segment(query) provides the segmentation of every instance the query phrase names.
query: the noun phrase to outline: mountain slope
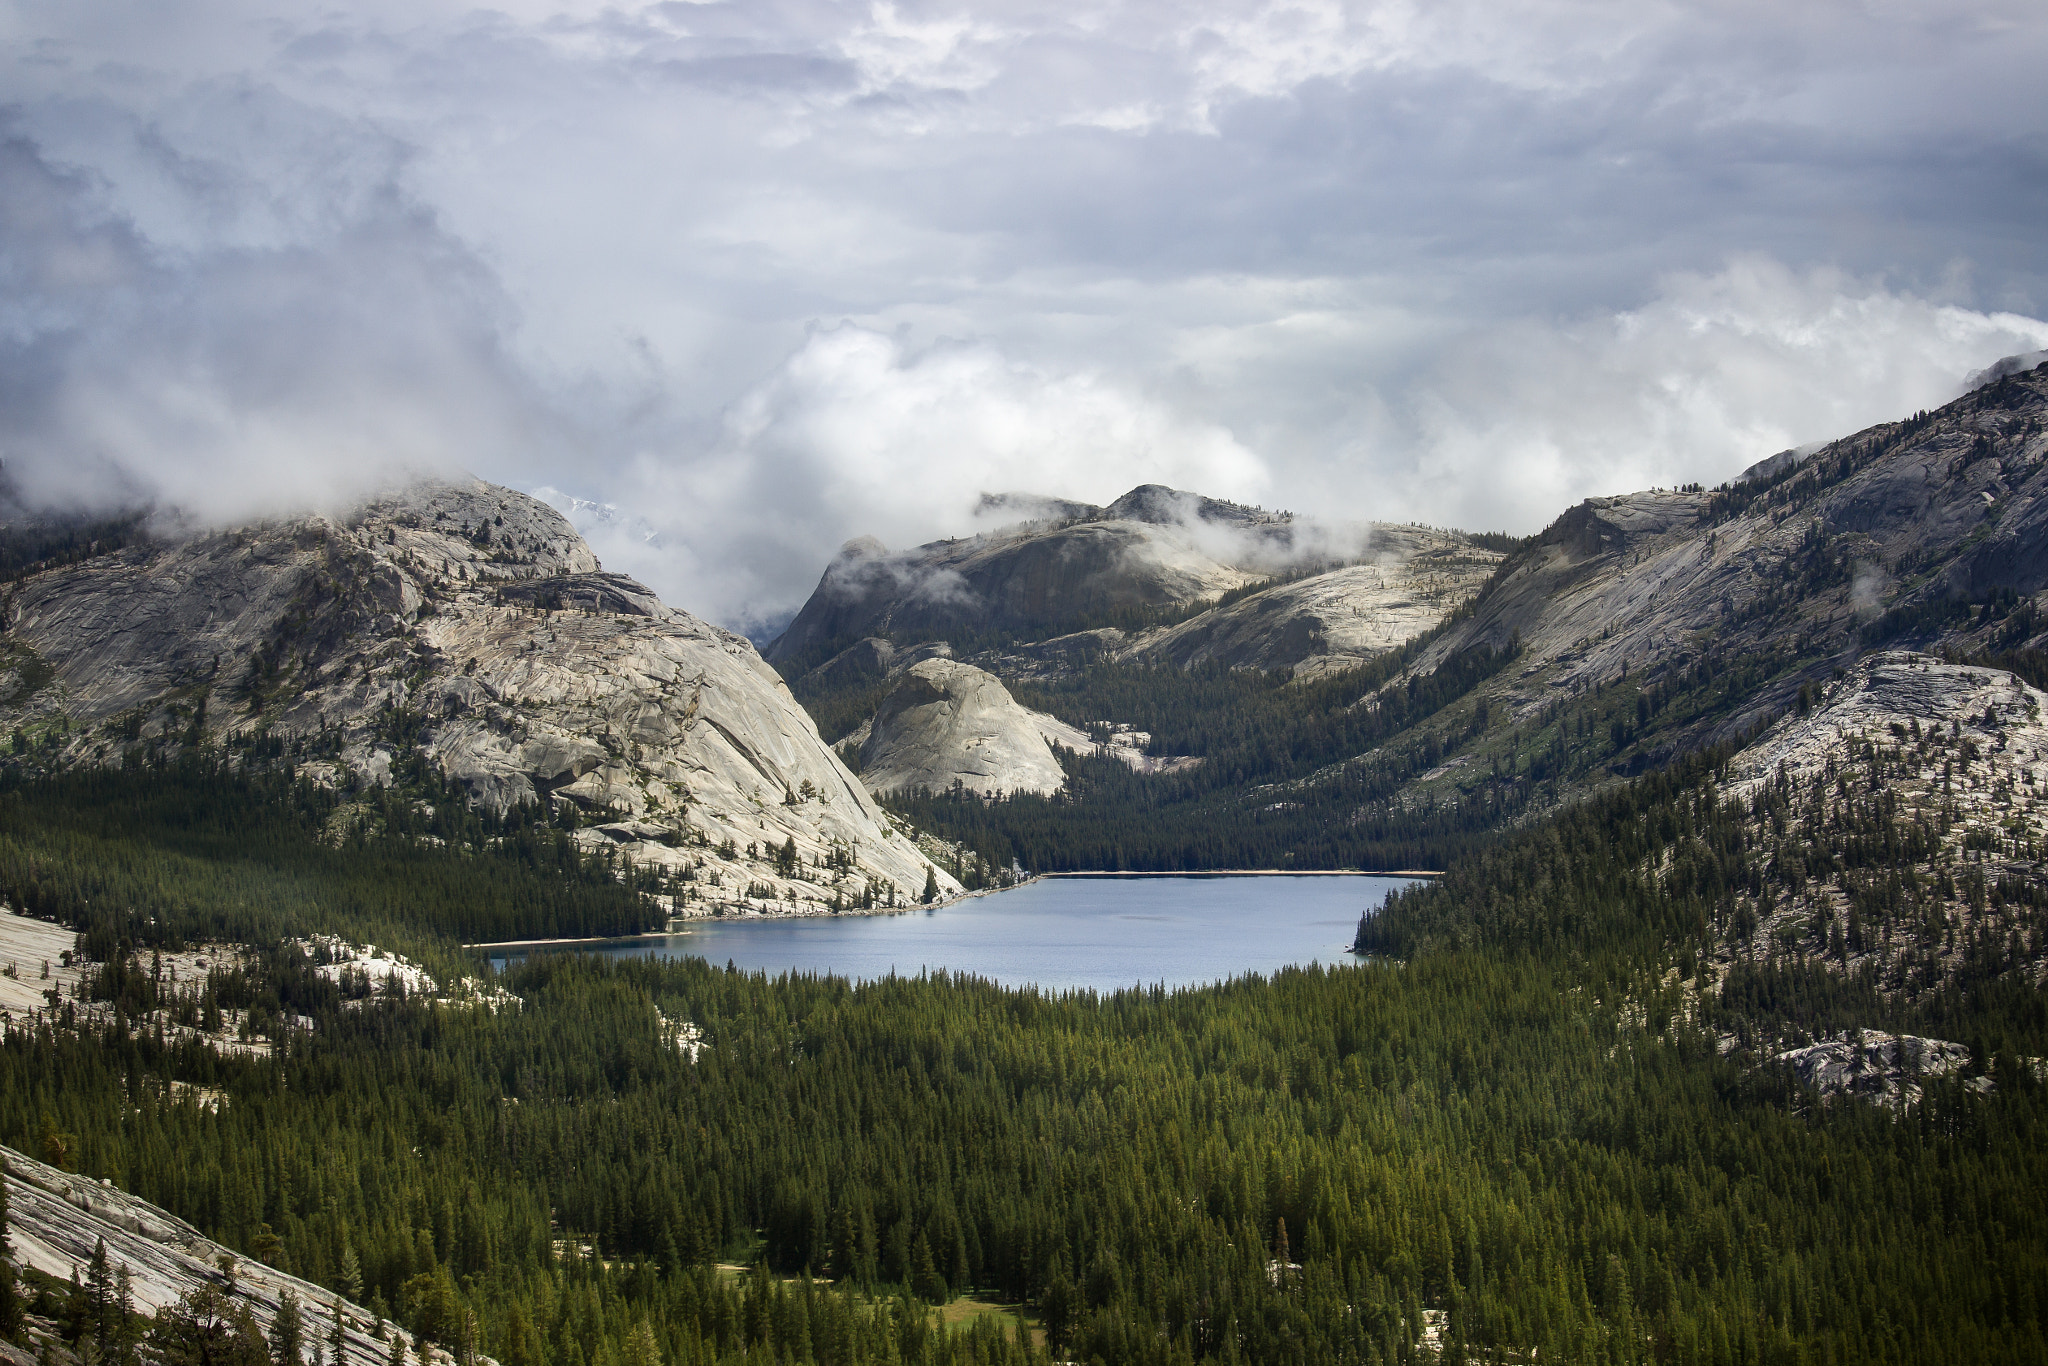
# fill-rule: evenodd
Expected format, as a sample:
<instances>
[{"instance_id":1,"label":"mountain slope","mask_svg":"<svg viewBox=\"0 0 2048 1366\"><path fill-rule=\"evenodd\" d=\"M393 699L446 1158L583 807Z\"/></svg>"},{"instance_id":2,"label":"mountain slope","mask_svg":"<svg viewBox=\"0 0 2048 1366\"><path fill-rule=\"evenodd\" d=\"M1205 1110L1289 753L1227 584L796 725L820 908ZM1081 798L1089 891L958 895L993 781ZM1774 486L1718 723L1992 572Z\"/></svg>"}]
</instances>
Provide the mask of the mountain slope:
<instances>
[{"instance_id":1,"label":"mountain slope","mask_svg":"<svg viewBox=\"0 0 2048 1366\"><path fill-rule=\"evenodd\" d=\"M1519 716L1632 674L1640 681L1711 657L1728 658L1767 649L1794 652L1811 661L1804 673L1785 677L1682 743L1734 734L1785 707L1800 685L1821 679L1868 644L1932 638L1963 623L1966 607L2004 609L2048 586L2048 366L2006 377L1935 412L1871 428L1712 491L1659 491L1591 500L1571 510L1504 566L1466 620L1437 640L1415 667L1424 671L1478 642L1499 647L1518 634L1529 657L1511 684L1499 689Z\"/></svg>"},{"instance_id":2,"label":"mountain slope","mask_svg":"<svg viewBox=\"0 0 2048 1366\"><path fill-rule=\"evenodd\" d=\"M865 732L853 737L860 747L862 782L877 795L917 786L943 792L957 783L974 792L1049 794L1060 789L1066 777L1051 747L1056 743L1072 750L1093 747L1088 734L1018 705L998 678L976 667L941 657L920 660L896 677Z\"/></svg>"},{"instance_id":3,"label":"mountain slope","mask_svg":"<svg viewBox=\"0 0 2048 1366\"><path fill-rule=\"evenodd\" d=\"M246 1309L265 1333L271 1332L286 1294L296 1298L305 1317L307 1336L327 1344L329 1366L384 1366L392 1359L394 1339L413 1354L429 1350L401 1328L321 1287L234 1252L157 1207L101 1181L92 1181L0 1146L0 1170L7 1184L8 1228L16 1265L64 1281L81 1275L102 1243L111 1267L129 1270L135 1309L160 1318L185 1296L212 1290L223 1295L229 1310ZM334 1352L332 1332L336 1304L340 1305L341 1349ZM453 1361L447 1352L432 1351L433 1361Z\"/></svg>"},{"instance_id":4,"label":"mountain slope","mask_svg":"<svg viewBox=\"0 0 2048 1366\"><path fill-rule=\"evenodd\" d=\"M1430 630L1485 583L1503 557L1458 535L1408 527L1375 527L1371 564L1349 566L1263 589L1182 622L1145 633L1123 646L1120 657L1184 668L1214 662L1231 668L1284 669L1304 678L1356 666Z\"/></svg>"},{"instance_id":5,"label":"mountain slope","mask_svg":"<svg viewBox=\"0 0 2048 1366\"><path fill-rule=\"evenodd\" d=\"M832 899L824 885L777 868L763 850L794 844L797 870L834 865L835 880L918 889L929 865L818 738L814 725L745 639L666 606L632 579L603 573L588 548L553 508L512 491L476 482L421 484L337 517L309 517L137 547L31 575L12 589L5 605L12 688L0 721L20 726L22 746L65 762L108 762L135 745L219 741L243 748L287 750L303 774L334 785L381 784L423 765L498 813L532 802L576 812L581 823L614 821L608 836L641 860L693 875L682 910L759 901L818 905Z\"/></svg>"},{"instance_id":6,"label":"mountain slope","mask_svg":"<svg viewBox=\"0 0 2048 1366\"><path fill-rule=\"evenodd\" d=\"M851 541L831 561L813 594L765 656L779 666L803 673L863 636L889 636L901 644L933 639L953 640L1048 636L1114 621L1131 622L1239 587L1262 576L1244 562L1285 559L1293 542L1291 525L1279 517L1145 485L1106 508L1044 501L990 500L996 512L1053 513L964 539L942 540L894 554L870 537Z\"/></svg>"},{"instance_id":7,"label":"mountain slope","mask_svg":"<svg viewBox=\"0 0 2048 1366\"><path fill-rule=\"evenodd\" d=\"M997 811L914 804L915 819L969 839L992 861L1066 867L1064 849L1105 850L1134 867L1194 867L1213 850L1257 851L1272 865L1439 866L1470 853L1490 830L1526 821L1711 746L1736 746L1837 678L1871 648L1913 646L1974 654L2041 647L2048 639L2040 595L2048 581L2048 367L2012 373L1941 409L1768 461L1720 489L1657 490L1584 502L1505 558L1477 594L1446 613L1436 627L1366 665L1272 687L1210 675L1225 659L1195 660L1176 678L1134 657L1129 638L1076 637L1073 661L1012 682L1022 702L1070 720L1110 717L1150 732L1156 745L1204 759L1188 782L1134 785L1107 771L1059 807L1012 803ZM1223 639L1224 625L1298 586L1281 583L1159 632L1156 638ZM1008 650L1023 660L1060 642Z\"/></svg>"}]
</instances>

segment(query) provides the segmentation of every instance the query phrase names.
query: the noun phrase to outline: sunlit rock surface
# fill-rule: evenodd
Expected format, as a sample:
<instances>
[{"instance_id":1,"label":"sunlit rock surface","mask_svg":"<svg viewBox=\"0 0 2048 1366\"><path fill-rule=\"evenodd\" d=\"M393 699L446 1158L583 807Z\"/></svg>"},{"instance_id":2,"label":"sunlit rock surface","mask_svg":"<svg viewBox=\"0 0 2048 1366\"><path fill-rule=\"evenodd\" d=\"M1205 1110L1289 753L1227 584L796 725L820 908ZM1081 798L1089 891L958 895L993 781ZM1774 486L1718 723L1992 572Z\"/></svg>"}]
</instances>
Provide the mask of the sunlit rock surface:
<instances>
[{"instance_id":1,"label":"sunlit rock surface","mask_svg":"<svg viewBox=\"0 0 2048 1366\"><path fill-rule=\"evenodd\" d=\"M301 771L322 781L383 783L412 751L488 808L568 802L589 813L650 823L664 837L646 844L701 870L690 911L754 901L819 908L833 891L811 877L780 877L762 853L793 839L803 869L839 859L838 879L920 891L930 865L823 743L809 718L746 639L670 607L632 579L605 573L565 518L535 498L478 481L423 483L339 516L309 516L124 551L27 578L7 602L14 698L0 718L55 735L76 761L110 760L136 740L267 735L302 743Z\"/></svg>"}]
</instances>

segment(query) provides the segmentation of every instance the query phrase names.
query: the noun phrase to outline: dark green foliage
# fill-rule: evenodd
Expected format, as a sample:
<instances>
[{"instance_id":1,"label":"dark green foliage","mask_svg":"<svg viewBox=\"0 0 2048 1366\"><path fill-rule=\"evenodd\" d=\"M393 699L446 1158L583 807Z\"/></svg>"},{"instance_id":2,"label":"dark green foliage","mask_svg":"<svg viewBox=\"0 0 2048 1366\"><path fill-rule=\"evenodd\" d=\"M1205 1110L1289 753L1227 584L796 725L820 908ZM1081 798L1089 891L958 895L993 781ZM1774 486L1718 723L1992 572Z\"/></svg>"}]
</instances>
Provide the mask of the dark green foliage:
<instances>
[{"instance_id":1,"label":"dark green foliage","mask_svg":"<svg viewBox=\"0 0 2048 1366\"><path fill-rule=\"evenodd\" d=\"M0 580L13 581L41 571L75 563L147 541L147 512L137 511L106 517L48 515L18 518L0 526Z\"/></svg>"},{"instance_id":2,"label":"dark green foliage","mask_svg":"<svg viewBox=\"0 0 2048 1366\"><path fill-rule=\"evenodd\" d=\"M861 987L672 965L538 958L509 975L527 1006L493 1016L401 1001L326 1011L275 1060L230 1060L141 1038L15 1034L0 1056L0 1136L19 1143L37 1104L57 1103L84 1138L83 1170L106 1174L237 1242L271 1221L316 1280L334 1283L344 1245L359 1246L366 1280L422 1328L445 1335L458 1308L479 1314L485 1347L553 1363L594 1360L647 1319L668 1361L707 1361L749 1343L779 1342L797 1359L874 1360L882 1310L757 1275L724 1290L706 1264L760 1231L769 1265L943 1297L966 1285L1036 1300L1079 1358L1349 1361L1399 1360L1422 1305L1447 1309L1462 1340L1577 1361L1645 1336L1681 1360L1913 1360L2034 1358L2048 1306L2048 1202L2018 1176L2040 1161L2042 1098L2021 1090L1980 1099L1940 1091L1904 1126L1855 1106L1795 1110L1782 1084L1720 1057L1703 1035L1633 1026L1616 997L1594 1006L1578 974L1483 950L1419 956L1409 967L1298 971L1212 990L1053 997L942 977ZM218 1113L164 1098L120 1118L126 1076L203 1078L228 1096ZM704 1024L711 1046L694 1065L661 1044L654 1007ZM1268 1274L1278 1220L1301 1273ZM922 1318L899 1307L887 1319L896 1348ZM831 1332L854 1344L826 1359Z\"/></svg>"},{"instance_id":3,"label":"dark green foliage","mask_svg":"<svg viewBox=\"0 0 2048 1366\"><path fill-rule=\"evenodd\" d=\"M355 801L292 778L287 769L247 774L204 756L123 771L81 770L40 778L0 775L0 897L30 914L80 926L89 957L106 962L116 944L166 944L217 938L259 943L347 924L376 942L402 942L442 934L473 940L633 933L660 922L653 906L601 859L581 854L566 836L520 821L490 822L447 793L427 816L417 800L377 788Z\"/></svg>"},{"instance_id":4,"label":"dark green foliage","mask_svg":"<svg viewBox=\"0 0 2048 1366\"><path fill-rule=\"evenodd\" d=\"M245 1307L238 1306L213 1285L207 1285L184 1296L178 1304L158 1316L149 1340L167 1366L272 1366L264 1337Z\"/></svg>"},{"instance_id":5,"label":"dark green foliage","mask_svg":"<svg viewBox=\"0 0 2048 1366\"><path fill-rule=\"evenodd\" d=\"M280 1035L273 1057L235 1057L118 1022L100 1031L15 1028L0 1051L0 1140L32 1144L46 1127L74 1135L79 1170L111 1179L251 1251L269 1230L298 1272L332 1288L353 1281L423 1335L462 1350L470 1335L501 1360L558 1366L646 1355L695 1364L757 1348L797 1361L1018 1360L1016 1344L984 1328L941 1337L918 1306L974 1288L1034 1302L1064 1353L1107 1363L1219 1359L1363 1362L1411 1360L1423 1308L1443 1312L1452 1347L1584 1360L1648 1344L1675 1361L2036 1359L2048 1310L2048 1200L2024 1175L2041 1164L2043 1094L2012 1059L2045 1052L2037 993L1997 994L2004 977L1890 1008L1867 984L1766 964L1733 978L1706 1018L1685 1024L1663 970L1702 941L1724 893L1760 875L1711 792L1719 756L1708 753L1518 835L1366 926L1374 949L1409 955L1407 966L1295 971L1208 990L1053 996L942 976L869 984L542 955L505 976L524 1004L495 1013L387 996L351 1003L296 950L272 947L214 990L314 1021ZM1805 1104L1787 1079L1715 1048L1714 1030L1763 1041L1807 1028L1886 1023L1913 1009L1971 1021L2001 1090L1985 1098L1941 1085L1903 1122L1859 1106ZM197 1304L157 1330L173 1360L230 1361L246 1333ZM1881 858L1882 808L1830 835L1844 860ZM708 1047L694 1062L665 1042L655 1014L701 1025ZM305 892L325 904L354 874L314 861ZM766 1262L737 1286L711 1272L719 1256ZM491 858L471 850L449 875L491 885ZM133 774L131 806L147 809L164 775ZM194 863L230 867L240 855L222 844ZM79 802L70 824L125 806ZM840 1277L842 1291L773 1276ZM188 799L225 778L186 775ZM70 845L44 855L54 878Z\"/></svg>"},{"instance_id":6,"label":"dark green foliage","mask_svg":"<svg viewBox=\"0 0 2048 1366\"><path fill-rule=\"evenodd\" d=\"M1258 867L1441 867L1441 863L1529 794L1504 790L1455 805L1408 801L1401 789L1487 728L1483 703L1445 720L1441 714L1511 662L1518 650L1480 647L1454 656L1430 673L1394 682L1422 646L1417 643L1360 668L1309 682L1221 667L1185 670L1106 664L1091 666L1063 685L1017 689L1018 700L1083 725L1109 716L1151 732L1151 754L1198 756L1200 765L1170 774L1139 775L1107 756L1063 755L1070 780L1061 794L989 798L968 791L901 793L890 804L914 823L962 843L996 867L1018 862L1030 870Z\"/></svg>"},{"instance_id":7,"label":"dark green foliage","mask_svg":"<svg viewBox=\"0 0 2048 1366\"><path fill-rule=\"evenodd\" d=\"M269 1334L269 1350L272 1366L302 1366L302 1358L305 1348L305 1333L299 1301L295 1293L287 1289L283 1295Z\"/></svg>"}]
</instances>

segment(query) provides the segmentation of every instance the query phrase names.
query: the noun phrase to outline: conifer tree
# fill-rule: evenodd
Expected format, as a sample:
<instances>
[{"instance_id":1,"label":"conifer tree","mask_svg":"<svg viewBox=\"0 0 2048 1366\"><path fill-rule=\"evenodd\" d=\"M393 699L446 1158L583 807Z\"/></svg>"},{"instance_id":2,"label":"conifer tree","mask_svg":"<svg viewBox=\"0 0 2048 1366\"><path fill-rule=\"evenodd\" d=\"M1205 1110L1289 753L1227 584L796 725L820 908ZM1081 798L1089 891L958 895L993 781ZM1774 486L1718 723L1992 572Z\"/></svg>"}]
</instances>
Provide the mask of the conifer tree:
<instances>
[{"instance_id":1,"label":"conifer tree","mask_svg":"<svg viewBox=\"0 0 2048 1366\"><path fill-rule=\"evenodd\" d=\"M0 1339L11 1340L18 1335L21 1325L21 1308L16 1286L9 1229L9 1213L4 1174L4 1170L0 1170Z\"/></svg>"},{"instance_id":2,"label":"conifer tree","mask_svg":"<svg viewBox=\"0 0 2048 1366\"><path fill-rule=\"evenodd\" d=\"M270 1355L274 1366L301 1366L304 1343L304 1332L299 1302L295 1293L287 1288L281 1299L279 1309L273 1321L269 1337Z\"/></svg>"},{"instance_id":3,"label":"conifer tree","mask_svg":"<svg viewBox=\"0 0 2048 1366\"><path fill-rule=\"evenodd\" d=\"M913 1246L912 1263L913 1269L910 1288L913 1294L930 1304L943 1305L949 1297L947 1284L937 1269L929 1241L924 1233L920 1231Z\"/></svg>"},{"instance_id":4,"label":"conifer tree","mask_svg":"<svg viewBox=\"0 0 2048 1366\"><path fill-rule=\"evenodd\" d=\"M340 1258L339 1273L340 1284L348 1299L360 1303L363 1293L364 1283L359 1257L352 1242L344 1241Z\"/></svg>"},{"instance_id":5,"label":"conifer tree","mask_svg":"<svg viewBox=\"0 0 2048 1366\"><path fill-rule=\"evenodd\" d=\"M118 1287L103 1238L99 1238L89 1261L84 1289L86 1312L86 1327L93 1343L103 1357L114 1347L117 1334Z\"/></svg>"}]
</instances>

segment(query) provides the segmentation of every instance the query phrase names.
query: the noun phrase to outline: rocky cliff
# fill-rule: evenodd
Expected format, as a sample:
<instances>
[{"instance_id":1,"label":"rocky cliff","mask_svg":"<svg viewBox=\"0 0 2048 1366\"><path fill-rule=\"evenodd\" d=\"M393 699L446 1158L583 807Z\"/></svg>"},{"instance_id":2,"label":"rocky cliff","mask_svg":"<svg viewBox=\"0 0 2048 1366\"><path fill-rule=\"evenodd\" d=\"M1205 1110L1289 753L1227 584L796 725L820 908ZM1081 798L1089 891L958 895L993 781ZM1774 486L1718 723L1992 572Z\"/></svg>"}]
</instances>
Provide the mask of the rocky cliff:
<instances>
[{"instance_id":1,"label":"rocky cliff","mask_svg":"<svg viewBox=\"0 0 2048 1366\"><path fill-rule=\"evenodd\" d=\"M768 660L801 673L863 636L891 637L902 643L931 639L1052 636L1113 618L1184 606L1262 578L1297 552L1293 519L1147 484L1105 507L1015 496L984 500L989 514L1025 518L981 535L929 543L906 552L891 552L870 537L847 543L828 566L818 587L783 635L768 647Z\"/></svg>"},{"instance_id":2,"label":"rocky cliff","mask_svg":"<svg viewBox=\"0 0 2048 1366\"><path fill-rule=\"evenodd\" d=\"M238 1254L157 1207L110 1185L61 1170L0 1146L9 1206L8 1234L17 1266L65 1281L82 1274L102 1241L112 1268L128 1268L135 1308L154 1317L191 1293L209 1289L223 1294L232 1308L247 1310L267 1334L287 1293L298 1299L309 1335L326 1343L338 1301L343 1331L341 1351L327 1358L335 1366L387 1366L394 1340L405 1344L414 1358L426 1349L406 1332L325 1289ZM436 1362L453 1362L448 1354L435 1348L430 1355Z\"/></svg>"},{"instance_id":3,"label":"rocky cliff","mask_svg":"<svg viewBox=\"0 0 2048 1366\"><path fill-rule=\"evenodd\" d=\"M2048 366L2006 375L1943 409L1872 428L1810 451L1769 460L1720 490L1659 490L1589 501L1572 509L1503 566L1466 620L1440 638L1415 666L1424 672L1475 643L1499 648L1518 636L1526 655L1515 677L1498 690L1519 716L1632 673L1639 679L1705 659L1728 659L1759 650L1797 651L1817 660L1805 676L1784 678L1683 744L1733 735L1783 710L1800 685L1822 679L1870 643L1929 638L1958 623L1964 605L1984 606L1994 594L2024 600L2048 585Z\"/></svg>"},{"instance_id":4,"label":"rocky cliff","mask_svg":"<svg viewBox=\"0 0 2048 1366\"><path fill-rule=\"evenodd\" d=\"M832 866L834 883L921 890L928 864L818 737L813 723L745 639L669 607L635 581L604 572L568 523L546 504L507 489L470 481L424 483L337 516L312 516L133 547L31 575L8 590L0 724L19 727L19 743L76 763L109 760L142 741L289 744L305 773L330 783L382 783L417 758L493 809L566 803L607 828L588 837L623 845L629 855L697 871L690 911L746 905L818 907L835 891L806 876L780 876L765 851L795 842L799 869Z\"/></svg>"},{"instance_id":5,"label":"rocky cliff","mask_svg":"<svg viewBox=\"0 0 2048 1366\"><path fill-rule=\"evenodd\" d=\"M1729 763L1724 796L1746 808L1757 848L1770 850L1757 895L1745 895L1724 936L1723 963L1797 952L1848 975L1864 971L1886 991L1916 994L1954 979L1975 952L2005 947L2012 935L2037 946L2026 971L2038 984L2048 969L2037 948L2045 921L2038 889L2048 847L2048 696L2005 670L1952 663L1914 651L1884 651L1863 658L1842 680L1826 685L1805 715L1794 709ZM1881 845L1837 853L1844 831L1893 830Z\"/></svg>"},{"instance_id":6,"label":"rocky cliff","mask_svg":"<svg viewBox=\"0 0 2048 1366\"><path fill-rule=\"evenodd\" d=\"M974 666L941 657L916 662L897 676L868 726L853 738L860 750L862 782L875 794L920 787L943 792L957 783L976 793L1050 793L1061 788L1066 778L1051 747L1085 750L1093 747L1086 732L1018 705L998 678Z\"/></svg>"},{"instance_id":7,"label":"rocky cliff","mask_svg":"<svg viewBox=\"0 0 2048 1366\"><path fill-rule=\"evenodd\" d=\"M1271 586L1178 624L1150 631L1119 645L1114 656L1184 667L1208 663L1292 672L1296 677L1310 677L1358 665L1435 627L1452 610L1473 596L1494 571L1503 557L1455 534L1414 527L1376 527L1370 552L1373 561Z\"/></svg>"}]
</instances>

